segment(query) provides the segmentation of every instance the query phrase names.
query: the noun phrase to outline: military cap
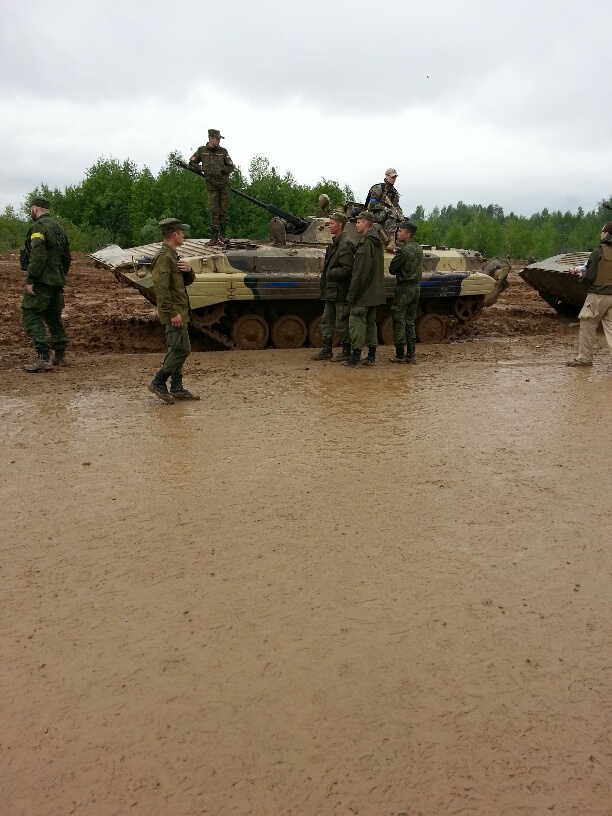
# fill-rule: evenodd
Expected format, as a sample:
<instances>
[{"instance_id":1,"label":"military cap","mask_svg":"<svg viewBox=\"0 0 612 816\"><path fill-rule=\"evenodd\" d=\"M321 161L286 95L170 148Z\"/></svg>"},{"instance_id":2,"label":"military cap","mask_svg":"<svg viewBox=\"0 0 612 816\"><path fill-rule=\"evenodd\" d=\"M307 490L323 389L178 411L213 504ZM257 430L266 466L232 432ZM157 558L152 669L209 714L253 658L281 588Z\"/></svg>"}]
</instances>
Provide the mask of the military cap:
<instances>
[{"instance_id":1,"label":"military cap","mask_svg":"<svg viewBox=\"0 0 612 816\"><path fill-rule=\"evenodd\" d=\"M34 206L46 209L51 209L51 204L49 199L43 196L36 196L31 199L30 203L30 207Z\"/></svg>"},{"instance_id":2,"label":"military cap","mask_svg":"<svg viewBox=\"0 0 612 816\"><path fill-rule=\"evenodd\" d=\"M373 224L375 219L373 213L372 213L368 211L360 211L356 217L358 219L362 219L367 221Z\"/></svg>"},{"instance_id":3,"label":"military cap","mask_svg":"<svg viewBox=\"0 0 612 816\"><path fill-rule=\"evenodd\" d=\"M398 224L397 229L404 229L409 231L413 234L415 234L417 230L417 226L409 220L403 220Z\"/></svg>"},{"instance_id":4,"label":"military cap","mask_svg":"<svg viewBox=\"0 0 612 816\"><path fill-rule=\"evenodd\" d=\"M215 129L210 129L209 128L208 133L209 138L216 137L220 139L224 139L225 137L221 135L219 130Z\"/></svg>"},{"instance_id":5,"label":"military cap","mask_svg":"<svg viewBox=\"0 0 612 816\"><path fill-rule=\"evenodd\" d=\"M172 218L166 218L159 222L159 226L163 234L168 234L179 230L185 232L189 230L189 225L181 223L180 219Z\"/></svg>"},{"instance_id":6,"label":"military cap","mask_svg":"<svg viewBox=\"0 0 612 816\"><path fill-rule=\"evenodd\" d=\"M397 177L398 175L397 171L394 168L390 167L391 168L387 168L385 172L385 176L388 176Z\"/></svg>"},{"instance_id":7,"label":"military cap","mask_svg":"<svg viewBox=\"0 0 612 816\"><path fill-rule=\"evenodd\" d=\"M329 218L339 222L345 225L348 220L347 216L343 213L339 211L335 211L330 214Z\"/></svg>"}]
</instances>

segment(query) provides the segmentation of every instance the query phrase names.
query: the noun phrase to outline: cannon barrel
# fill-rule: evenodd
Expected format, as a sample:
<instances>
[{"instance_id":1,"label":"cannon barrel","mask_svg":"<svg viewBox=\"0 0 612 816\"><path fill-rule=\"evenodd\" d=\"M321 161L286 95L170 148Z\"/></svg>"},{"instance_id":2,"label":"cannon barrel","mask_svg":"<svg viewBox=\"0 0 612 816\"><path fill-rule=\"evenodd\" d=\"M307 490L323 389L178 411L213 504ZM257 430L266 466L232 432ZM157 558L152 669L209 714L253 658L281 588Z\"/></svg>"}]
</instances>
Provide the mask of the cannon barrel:
<instances>
[{"instance_id":1,"label":"cannon barrel","mask_svg":"<svg viewBox=\"0 0 612 816\"><path fill-rule=\"evenodd\" d=\"M266 210L270 213L287 221L293 225L296 229L296 234L305 230L310 222L285 211L273 205L261 201L235 188L229 187L232 193ZM204 173L182 161L177 158L176 165L204 178Z\"/></svg>"}]
</instances>

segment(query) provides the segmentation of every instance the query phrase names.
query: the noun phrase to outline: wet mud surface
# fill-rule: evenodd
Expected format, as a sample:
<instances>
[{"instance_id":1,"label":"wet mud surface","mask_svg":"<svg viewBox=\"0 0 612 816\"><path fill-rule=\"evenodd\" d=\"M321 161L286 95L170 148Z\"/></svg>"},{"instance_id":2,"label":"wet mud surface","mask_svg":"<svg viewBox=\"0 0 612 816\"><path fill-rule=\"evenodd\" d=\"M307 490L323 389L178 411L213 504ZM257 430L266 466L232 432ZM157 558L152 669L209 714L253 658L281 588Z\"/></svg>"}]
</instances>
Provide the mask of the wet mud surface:
<instances>
[{"instance_id":1,"label":"wet mud surface","mask_svg":"<svg viewBox=\"0 0 612 816\"><path fill-rule=\"evenodd\" d=\"M479 323L478 333L452 345L420 347L417 367L386 365L391 350L380 349L377 367L352 371L332 363L313 363L310 350L194 353L186 365L186 382L203 400L163 407L146 389L164 347L147 303L83 263L82 280L103 276L108 290L79 287L66 293L71 339L70 368L29 376L17 365L28 349L13 314L18 295L3 277L0 425L2 591L0 749L0 813L15 816L198 814L528 815L608 816L612 811L610 577L611 475L609 426L612 362L600 338L593 369L569 370L563 363L576 349L577 330L517 285ZM92 338L113 346L119 334L140 353L99 353ZM92 307L76 313L77 300Z\"/></svg>"}]
</instances>

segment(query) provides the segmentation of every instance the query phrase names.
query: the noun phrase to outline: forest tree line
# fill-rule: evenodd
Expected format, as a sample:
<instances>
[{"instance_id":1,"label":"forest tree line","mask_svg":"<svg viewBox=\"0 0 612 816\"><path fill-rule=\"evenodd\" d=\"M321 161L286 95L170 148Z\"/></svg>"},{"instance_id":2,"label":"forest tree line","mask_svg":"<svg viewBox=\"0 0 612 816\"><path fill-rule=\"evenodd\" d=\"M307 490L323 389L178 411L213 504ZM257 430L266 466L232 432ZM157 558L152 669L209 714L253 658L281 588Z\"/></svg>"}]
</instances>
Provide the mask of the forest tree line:
<instances>
[{"instance_id":1,"label":"forest tree line","mask_svg":"<svg viewBox=\"0 0 612 816\"><path fill-rule=\"evenodd\" d=\"M27 195L20 213L8 206L0 218L0 251L15 249L23 244L29 221L28 202L33 195L42 194L50 198L53 213L65 227L75 251L92 252L110 243L128 247L161 240L157 224L164 217L175 216L191 225L190 237L201 238L210 236L206 189L203 179L176 166L175 159L184 157L176 152L170 154L164 167L155 175L146 167L140 171L133 161L101 158L87 170L81 183L63 189L51 189L43 184ZM611 218L601 201L597 209L586 213L580 207L576 213L544 210L529 217L507 214L496 203L485 206L460 202L427 212L419 205L409 215L418 225L418 239L423 244L434 244L478 250L485 256L504 255L514 259L543 258L566 251L591 249L596 245L602 224ZM299 184L289 171L281 176L265 157L253 157L246 175L237 167L231 177L231 185L256 198L299 216L318 214L318 197L326 192L335 208L356 199L349 187L324 179L314 186ZM237 196L231 196L228 234L233 237L265 240L269 235L270 214Z\"/></svg>"}]
</instances>

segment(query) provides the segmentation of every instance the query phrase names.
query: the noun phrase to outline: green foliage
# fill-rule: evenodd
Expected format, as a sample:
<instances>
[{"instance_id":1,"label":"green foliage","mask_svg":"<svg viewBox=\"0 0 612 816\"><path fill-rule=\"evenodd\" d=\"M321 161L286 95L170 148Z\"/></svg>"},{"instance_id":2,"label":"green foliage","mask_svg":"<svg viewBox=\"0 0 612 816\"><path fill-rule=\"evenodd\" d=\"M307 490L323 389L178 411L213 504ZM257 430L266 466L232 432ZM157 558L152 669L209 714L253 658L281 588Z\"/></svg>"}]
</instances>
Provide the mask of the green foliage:
<instances>
[{"instance_id":1,"label":"green foliage","mask_svg":"<svg viewBox=\"0 0 612 816\"><path fill-rule=\"evenodd\" d=\"M28 195L22 208L24 216L29 214L28 201L33 194L45 194L51 199L53 210L65 226L74 250L92 251L111 241L125 247L159 240L158 221L172 215L190 224L190 238L209 237L209 213L205 183L202 179L177 167L174 161L182 155L175 151L170 153L164 166L156 176L146 166L140 171L132 161L102 158L86 171L84 180L78 185L52 190L42 184ZM454 205L435 207L428 215L420 204L410 216L419 226L418 237L421 243L475 249L487 256L502 255L523 259L531 255L541 258L571 250L587 250L597 244L602 223L610 219L602 201L596 210L586 213L580 207L576 213L543 210L529 217L506 214L498 204L469 205L461 201ZM345 201L355 200L351 189L329 179L323 179L313 186L299 184L290 172L281 175L265 156L254 156L246 174L237 166L230 180L232 187L300 217L318 214L318 198L323 192L329 196L333 207L341 207ZM268 238L270 213L232 194L229 211L229 233L237 237ZM11 249L22 245L28 223L23 216L8 208L0 218L0 249Z\"/></svg>"}]
</instances>

